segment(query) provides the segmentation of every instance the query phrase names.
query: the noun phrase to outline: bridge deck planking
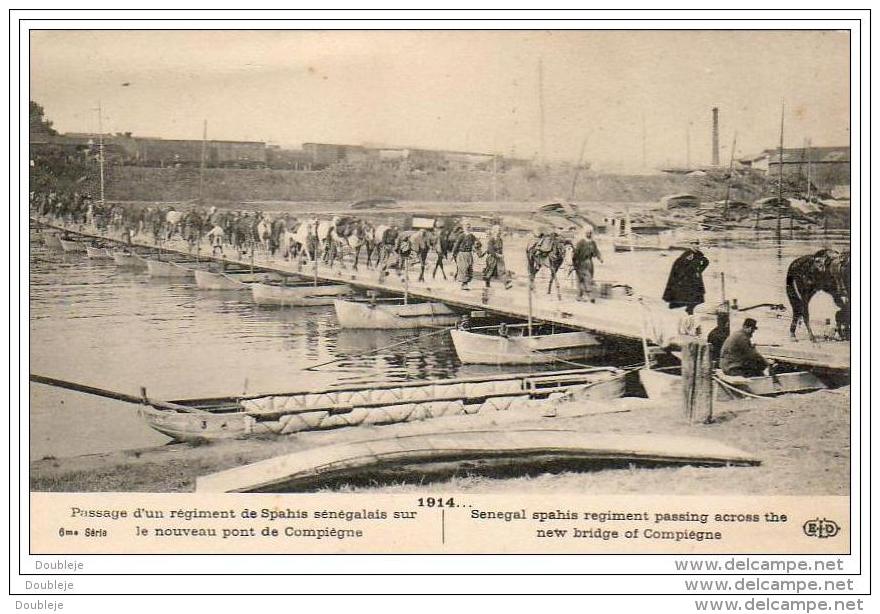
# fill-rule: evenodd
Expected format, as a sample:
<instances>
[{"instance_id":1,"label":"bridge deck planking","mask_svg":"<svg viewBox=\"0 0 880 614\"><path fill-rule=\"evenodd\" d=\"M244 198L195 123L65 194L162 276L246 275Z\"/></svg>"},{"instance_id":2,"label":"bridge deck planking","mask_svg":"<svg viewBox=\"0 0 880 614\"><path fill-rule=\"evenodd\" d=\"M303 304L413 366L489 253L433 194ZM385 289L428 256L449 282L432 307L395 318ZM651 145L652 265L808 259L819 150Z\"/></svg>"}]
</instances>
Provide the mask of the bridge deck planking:
<instances>
[{"instance_id":1,"label":"bridge deck planking","mask_svg":"<svg viewBox=\"0 0 880 614\"><path fill-rule=\"evenodd\" d=\"M505 290L498 282L491 288L485 301L482 280L476 275L469 291L462 290L450 277L450 281L435 280L417 281L412 271L406 281L391 270L381 283L376 269L342 270L319 263L316 275L314 264L309 262L302 266L263 254L241 258L225 256L220 258L205 254L192 254L181 238L160 246L142 240L131 243L133 247L207 261L223 262L260 271L282 273L322 281L344 282L358 289L410 296L417 299L442 302L458 309L487 311L499 316L521 319L528 318L528 297L525 291L526 282L518 280L512 290ZM660 299L614 298L596 298L596 303L582 302L563 296L562 301L540 289L533 293L532 316L534 320L621 338L640 340L644 332L652 343L662 344L670 340L683 315L683 310L670 310ZM754 317L759 320L758 346L766 357L794 364L837 370L850 369L850 344L838 341L811 342L807 340L791 341L788 332L790 313L759 310L732 314L731 326L736 329L745 317ZM124 246L124 242L92 229L73 230L37 221L39 224ZM698 309L695 317L705 336L715 325L714 314ZM813 322L814 330L821 328L822 322Z\"/></svg>"}]
</instances>

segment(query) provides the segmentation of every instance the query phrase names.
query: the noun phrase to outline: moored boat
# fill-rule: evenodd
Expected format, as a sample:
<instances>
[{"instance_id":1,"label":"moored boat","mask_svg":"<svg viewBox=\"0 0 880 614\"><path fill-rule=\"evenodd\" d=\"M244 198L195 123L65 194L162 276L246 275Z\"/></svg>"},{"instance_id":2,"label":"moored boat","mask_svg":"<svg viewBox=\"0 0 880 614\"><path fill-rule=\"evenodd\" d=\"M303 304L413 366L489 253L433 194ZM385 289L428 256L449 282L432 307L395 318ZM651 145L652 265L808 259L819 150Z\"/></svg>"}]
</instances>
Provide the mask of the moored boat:
<instances>
[{"instance_id":1,"label":"moored boat","mask_svg":"<svg viewBox=\"0 0 880 614\"><path fill-rule=\"evenodd\" d=\"M44 245L49 249L56 250L63 250L63 247L60 238L56 233L50 232L43 232L42 237Z\"/></svg>"},{"instance_id":2,"label":"moored boat","mask_svg":"<svg viewBox=\"0 0 880 614\"><path fill-rule=\"evenodd\" d=\"M558 399L572 392L578 400L604 400L623 396L625 371L610 366L540 373L492 375L441 381L393 382L237 398L195 399L140 406L140 414L150 427L176 440L193 441L244 437L252 435L282 435L309 430L318 430L363 425L389 424L449 416L508 410L519 402L535 399Z\"/></svg>"},{"instance_id":3,"label":"moored boat","mask_svg":"<svg viewBox=\"0 0 880 614\"><path fill-rule=\"evenodd\" d=\"M768 397L778 396L783 394L812 392L827 388L825 384L811 373L802 371L776 374L767 376L747 377L726 375L719 369L714 372L714 395L716 400L723 401L739 399L751 396ZM651 369L640 369L639 378L649 398L653 400L676 400L682 398L682 378L680 374L666 373Z\"/></svg>"},{"instance_id":4,"label":"moored boat","mask_svg":"<svg viewBox=\"0 0 880 614\"><path fill-rule=\"evenodd\" d=\"M71 253L82 252L86 252L86 246L84 242L74 240L66 239L60 239L60 243L63 251Z\"/></svg>"},{"instance_id":5,"label":"moored boat","mask_svg":"<svg viewBox=\"0 0 880 614\"><path fill-rule=\"evenodd\" d=\"M111 255L116 265L129 268L143 269L148 267L145 259L137 254L123 251L114 251Z\"/></svg>"},{"instance_id":6,"label":"moored boat","mask_svg":"<svg viewBox=\"0 0 880 614\"><path fill-rule=\"evenodd\" d=\"M195 277L197 288L204 290L223 291L248 291L251 285L223 273L217 273L204 270L195 270Z\"/></svg>"},{"instance_id":7,"label":"moored boat","mask_svg":"<svg viewBox=\"0 0 880 614\"><path fill-rule=\"evenodd\" d=\"M337 299L333 302L337 319L341 328L362 329L413 329L418 328L454 326L460 317L445 304L433 302L402 304L381 304Z\"/></svg>"},{"instance_id":8,"label":"moored boat","mask_svg":"<svg viewBox=\"0 0 880 614\"><path fill-rule=\"evenodd\" d=\"M195 270L170 261L163 261L151 259L145 259L148 271L151 277L171 278L186 278L193 277Z\"/></svg>"},{"instance_id":9,"label":"moored boat","mask_svg":"<svg viewBox=\"0 0 880 614\"><path fill-rule=\"evenodd\" d=\"M336 297L350 293L351 289L349 285L328 283L315 285L311 283L303 283L299 285L292 285L257 283L250 284L254 302L261 305L286 306L317 306L332 305Z\"/></svg>"},{"instance_id":10,"label":"moored boat","mask_svg":"<svg viewBox=\"0 0 880 614\"><path fill-rule=\"evenodd\" d=\"M600 342L594 335L581 331L532 336L518 335L494 335L477 333L463 330L452 330L450 334L459 359L463 363L500 365L509 364L549 364L554 362L583 360L596 356L601 350Z\"/></svg>"},{"instance_id":11,"label":"moored boat","mask_svg":"<svg viewBox=\"0 0 880 614\"><path fill-rule=\"evenodd\" d=\"M746 377L725 375L720 369L715 371L715 395L717 400L727 400L741 398L747 395L769 397L778 396L783 394L812 392L827 388L824 383L811 373L802 371L776 374L766 376Z\"/></svg>"},{"instance_id":12,"label":"moored boat","mask_svg":"<svg viewBox=\"0 0 880 614\"><path fill-rule=\"evenodd\" d=\"M108 249L100 247L92 246L86 246L86 253L88 258L93 259L112 259L112 255Z\"/></svg>"}]
</instances>

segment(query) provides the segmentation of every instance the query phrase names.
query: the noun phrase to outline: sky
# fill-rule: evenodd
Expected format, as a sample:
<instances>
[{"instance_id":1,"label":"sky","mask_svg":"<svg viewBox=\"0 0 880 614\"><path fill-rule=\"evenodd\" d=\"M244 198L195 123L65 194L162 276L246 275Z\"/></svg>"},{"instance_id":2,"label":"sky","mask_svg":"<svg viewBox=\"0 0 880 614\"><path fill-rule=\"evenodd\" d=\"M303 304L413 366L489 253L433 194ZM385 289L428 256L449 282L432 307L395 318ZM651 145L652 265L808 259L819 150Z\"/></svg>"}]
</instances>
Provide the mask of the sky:
<instances>
[{"instance_id":1,"label":"sky","mask_svg":"<svg viewBox=\"0 0 880 614\"><path fill-rule=\"evenodd\" d=\"M264 141L297 148L303 141L453 149L576 161L582 156L598 167L685 164L708 164L711 159L711 107L720 108L721 159L728 159L735 133L737 157L778 146L782 105L785 101L785 146L849 144L849 36L847 32L746 31L556 31L34 31L31 35L31 98L44 106L47 116L61 133L97 131L100 101L104 131L155 137L201 139L204 120L208 122L208 138Z\"/></svg>"}]
</instances>

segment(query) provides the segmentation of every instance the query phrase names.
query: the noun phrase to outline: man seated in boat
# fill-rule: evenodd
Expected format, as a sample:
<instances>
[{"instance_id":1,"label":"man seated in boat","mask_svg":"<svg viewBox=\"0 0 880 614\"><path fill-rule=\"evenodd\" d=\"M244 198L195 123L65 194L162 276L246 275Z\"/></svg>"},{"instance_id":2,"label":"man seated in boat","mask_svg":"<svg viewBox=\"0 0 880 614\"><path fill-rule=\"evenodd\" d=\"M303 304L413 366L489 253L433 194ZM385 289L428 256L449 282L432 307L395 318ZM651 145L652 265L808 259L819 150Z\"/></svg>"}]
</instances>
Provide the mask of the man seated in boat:
<instances>
[{"instance_id":1,"label":"man seated in boat","mask_svg":"<svg viewBox=\"0 0 880 614\"><path fill-rule=\"evenodd\" d=\"M751 340L754 333L757 329L757 321L752 318L746 318L740 330L732 332L723 345L721 351L720 364L723 374L733 376L755 377L763 375L765 370L773 364L762 356L754 347Z\"/></svg>"}]
</instances>

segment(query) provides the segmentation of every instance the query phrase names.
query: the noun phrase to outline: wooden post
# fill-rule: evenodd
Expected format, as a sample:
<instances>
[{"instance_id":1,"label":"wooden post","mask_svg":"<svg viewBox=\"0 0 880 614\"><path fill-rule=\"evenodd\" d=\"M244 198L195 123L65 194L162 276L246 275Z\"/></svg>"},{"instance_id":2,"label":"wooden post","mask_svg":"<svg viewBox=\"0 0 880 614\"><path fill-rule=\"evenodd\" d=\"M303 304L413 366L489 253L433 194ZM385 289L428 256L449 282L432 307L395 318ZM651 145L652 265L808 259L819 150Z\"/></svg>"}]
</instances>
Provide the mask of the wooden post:
<instances>
[{"instance_id":1,"label":"wooden post","mask_svg":"<svg viewBox=\"0 0 880 614\"><path fill-rule=\"evenodd\" d=\"M685 418L691 423L698 422L707 423L712 421L713 409L713 373L711 361L710 344L701 340L695 339L686 342L682 349L682 374L683 410Z\"/></svg>"},{"instance_id":2,"label":"wooden post","mask_svg":"<svg viewBox=\"0 0 880 614\"><path fill-rule=\"evenodd\" d=\"M530 277L528 285L528 336L532 337L533 317L533 297L532 297L534 285L534 280Z\"/></svg>"},{"instance_id":3,"label":"wooden post","mask_svg":"<svg viewBox=\"0 0 880 614\"><path fill-rule=\"evenodd\" d=\"M401 265L403 266L404 280L404 305L408 305L409 291L408 259L404 256L400 256Z\"/></svg>"},{"instance_id":4,"label":"wooden post","mask_svg":"<svg viewBox=\"0 0 880 614\"><path fill-rule=\"evenodd\" d=\"M320 243L317 243L315 247L314 256L314 280L313 284L316 288L318 285L318 271L319 265L318 261L319 257L319 247Z\"/></svg>"}]
</instances>

